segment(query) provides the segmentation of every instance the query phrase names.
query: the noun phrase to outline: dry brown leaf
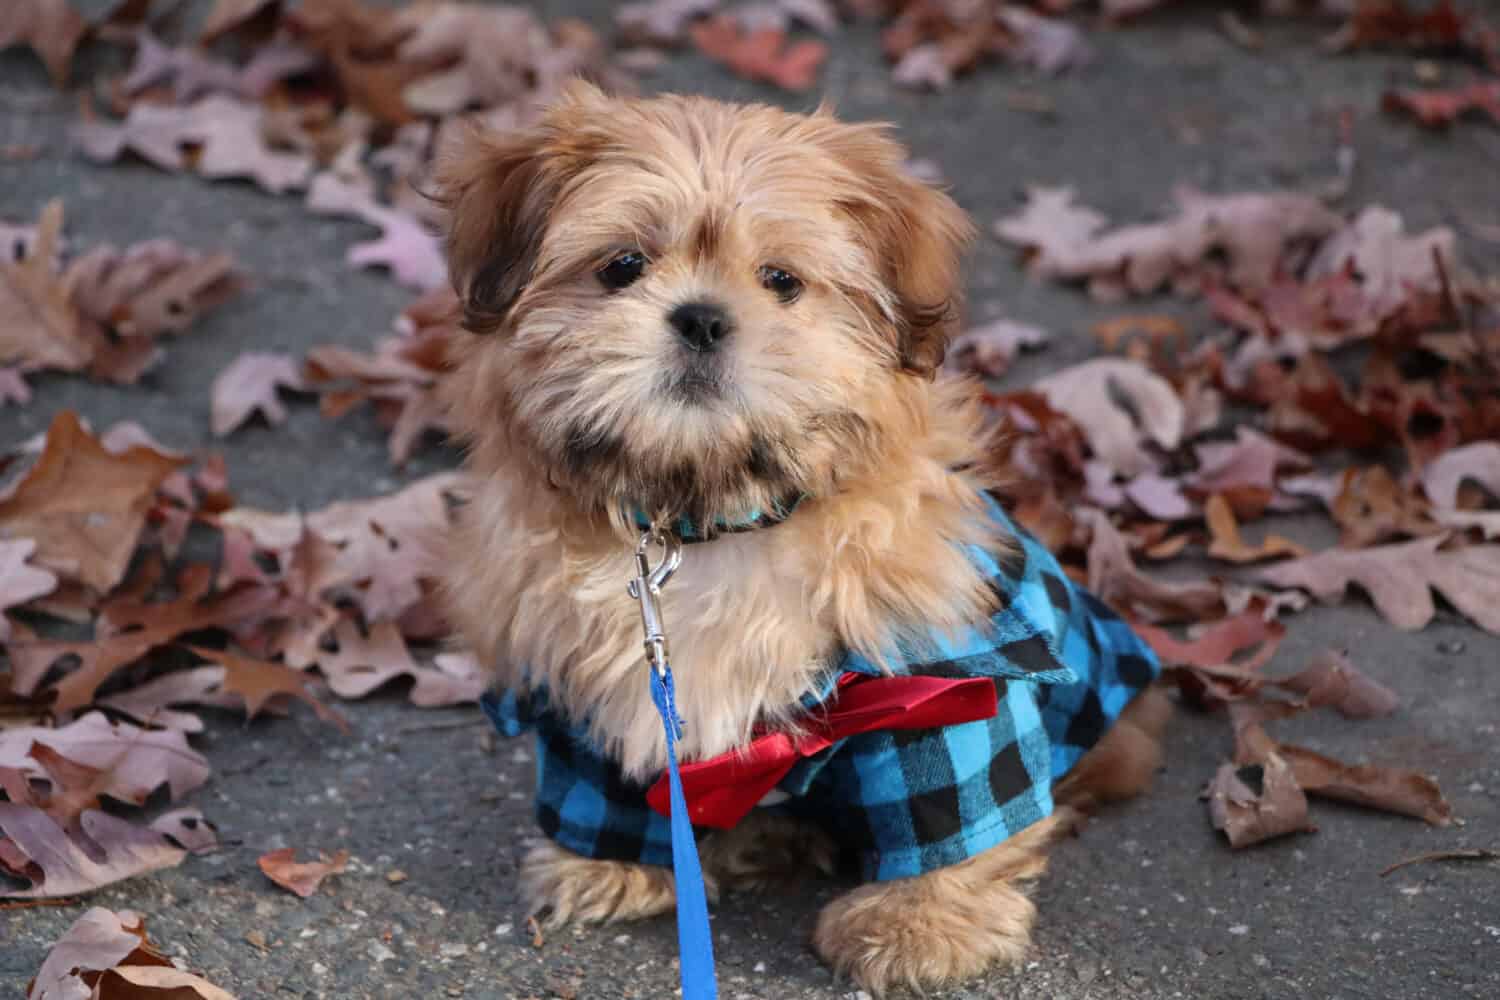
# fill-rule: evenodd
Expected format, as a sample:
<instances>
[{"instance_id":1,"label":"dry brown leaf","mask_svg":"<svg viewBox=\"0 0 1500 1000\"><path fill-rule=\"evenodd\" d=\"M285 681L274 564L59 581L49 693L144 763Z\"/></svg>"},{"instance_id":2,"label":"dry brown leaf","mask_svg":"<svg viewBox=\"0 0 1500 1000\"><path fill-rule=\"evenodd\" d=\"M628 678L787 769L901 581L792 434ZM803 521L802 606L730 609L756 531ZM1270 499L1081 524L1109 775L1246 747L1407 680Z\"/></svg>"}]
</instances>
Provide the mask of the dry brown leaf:
<instances>
[{"instance_id":1,"label":"dry brown leaf","mask_svg":"<svg viewBox=\"0 0 1500 1000\"><path fill-rule=\"evenodd\" d=\"M1235 563L1247 563L1290 556L1297 557L1306 555L1307 550L1293 541L1274 534L1268 534L1258 546L1250 546L1242 537L1231 506L1221 495L1215 494L1205 503L1204 512L1211 539L1208 551L1210 556Z\"/></svg>"},{"instance_id":2,"label":"dry brown leaf","mask_svg":"<svg viewBox=\"0 0 1500 1000\"><path fill-rule=\"evenodd\" d=\"M267 853L258 859L258 866L265 875L275 883L302 898L307 898L315 893L325 877L345 872L350 855L348 850L339 850L332 859L324 858L315 862L295 862L295 848L284 848Z\"/></svg>"},{"instance_id":3,"label":"dry brown leaf","mask_svg":"<svg viewBox=\"0 0 1500 1000\"><path fill-rule=\"evenodd\" d=\"M1368 764L1349 765L1302 747L1281 744L1279 750L1289 763L1299 784L1309 794L1418 818L1437 826L1448 826L1452 821L1452 809L1443 796L1436 782L1427 776L1410 770Z\"/></svg>"},{"instance_id":4,"label":"dry brown leaf","mask_svg":"<svg viewBox=\"0 0 1500 1000\"><path fill-rule=\"evenodd\" d=\"M949 371L970 372L993 378L1001 377L1009 368L1014 357L1023 350L1040 348L1050 340L1050 334L1040 327L1007 319L999 319L968 330L956 337L948 348L945 366Z\"/></svg>"},{"instance_id":5,"label":"dry brown leaf","mask_svg":"<svg viewBox=\"0 0 1500 1000\"><path fill-rule=\"evenodd\" d=\"M1408 543L1358 550L1335 549L1260 571L1258 578L1276 587L1305 589L1322 603L1339 603L1350 585L1355 583L1369 594L1378 611L1397 628L1412 630L1423 628L1436 613L1430 590L1436 589L1457 609L1487 631L1500 634L1500 545L1480 545L1441 551L1445 538L1437 536Z\"/></svg>"},{"instance_id":6,"label":"dry brown leaf","mask_svg":"<svg viewBox=\"0 0 1500 1000\"><path fill-rule=\"evenodd\" d=\"M82 332L80 315L72 302L68 284L57 271L63 216L62 202L54 199L43 208L35 239L20 257L0 256L0 363L21 363L24 369L43 368L77 371L86 366L92 356L92 348Z\"/></svg>"},{"instance_id":7,"label":"dry brown leaf","mask_svg":"<svg viewBox=\"0 0 1500 1000\"><path fill-rule=\"evenodd\" d=\"M235 31L253 21L277 14L281 5L281 0L215 0L214 5L205 19L199 37L201 42L209 42Z\"/></svg>"},{"instance_id":8,"label":"dry brown leaf","mask_svg":"<svg viewBox=\"0 0 1500 1000\"><path fill-rule=\"evenodd\" d=\"M1456 508L1459 504L1459 489L1466 482L1475 482L1493 497L1500 498L1500 442L1483 441L1452 449L1427 466L1422 473L1422 487L1435 508Z\"/></svg>"},{"instance_id":9,"label":"dry brown leaf","mask_svg":"<svg viewBox=\"0 0 1500 1000\"><path fill-rule=\"evenodd\" d=\"M689 25L698 18L708 15L718 7L721 0L646 0L642 2L621 3L616 6L614 17L621 43L628 45L674 46L686 42Z\"/></svg>"},{"instance_id":10,"label":"dry brown leaf","mask_svg":"<svg viewBox=\"0 0 1500 1000\"><path fill-rule=\"evenodd\" d=\"M9 495L0 500L0 538L31 538L37 543L33 561L55 572L61 579L77 581L100 593L110 590L123 577L158 487L183 461L139 445L119 455L111 454L82 426L76 414L62 410L51 423L42 455Z\"/></svg>"},{"instance_id":11,"label":"dry brown leaf","mask_svg":"<svg viewBox=\"0 0 1500 1000\"><path fill-rule=\"evenodd\" d=\"M447 413L438 396L437 387L444 374L448 347L453 337L464 335L459 327L459 304L450 287L443 286L413 303L397 322L398 335L380 340L373 353L365 354L335 345L323 345L308 352L305 368L308 383L322 393L321 412L333 419L364 403L371 402L382 424L390 429L389 452L393 465L403 466L419 442L430 432L447 432Z\"/></svg>"},{"instance_id":12,"label":"dry brown leaf","mask_svg":"<svg viewBox=\"0 0 1500 1000\"><path fill-rule=\"evenodd\" d=\"M1442 528L1428 518L1422 502L1403 491L1383 465L1363 468L1352 467L1344 469L1339 490L1330 506L1330 514L1342 530L1340 544L1346 548L1361 548L1397 538L1427 535L1441 532Z\"/></svg>"},{"instance_id":13,"label":"dry brown leaf","mask_svg":"<svg viewBox=\"0 0 1500 1000\"><path fill-rule=\"evenodd\" d=\"M1468 112L1480 112L1500 125L1500 80L1477 80L1455 88L1442 90L1418 90L1404 89L1387 91L1382 98L1382 107L1389 113L1403 112L1411 114L1422 125L1433 128L1443 128L1451 125Z\"/></svg>"},{"instance_id":14,"label":"dry brown leaf","mask_svg":"<svg viewBox=\"0 0 1500 1000\"><path fill-rule=\"evenodd\" d=\"M1406 235L1402 218L1396 213L1377 205L1367 207L1350 223L1335 233L1321 245L1306 271L1309 279L1346 273L1357 277L1364 305L1377 319L1389 315L1405 303L1414 291L1437 291L1441 286L1442 278L1437 261L1441 259L1448 274L1457 274L1456 234L1448 227L1437 227L1416 235Z\"/></svg>"},{"instance_id":15,"label":"dry brown leaf","mask_svg":"<svg viewBox=\"0 0 1500 1000\"><path fill-rule=\"evenodd\" d=\"M1095 456L1127 479L1153 468L1155 464L1142 445L1146 440L1171 451L1181 443L1185 416L1183 405L1170 383L1138 362L1109 358L1099 358L1069 367L1039 380L1034 386L1054 409L1072 418L1082 429ZM1129 409L1115 401L1116 392L1129 399Z\"/></svg>"},{"instance_id":16,"label":"dry brown leaf","mask_svg":"<svg viewBox=\"0 0 1500 1000\"><path fill-rule=\"evenodd\" d=\"M124 338L149 339L186 330L204 311L226 300L244 285L232 257L224 253L201 255L169 240L149 240L120 251L109 245L98 246L69 265L66 276L76 304L84 317Z\"/></svg>"},{"instance_id":17,"label":"dry brown leaf","mask_svg":"<svg viewBox=\"0 0 1500 1000\"><path fill-rule=\"evenodd\" d=\"M1267 754L1262 762L1240 765L1229 763L1222 764L1207 790L1211 823L1226 835L1231 847L1237 849L1289 834L1316 830L1309 820L1306 797L1287 761L1274 751Z\"/></svg>"},{"instance_id":18,"label":"dry brown leaf","mask_svg":"<svg viewBox=\"0 0 1500 1000\"><path fill-rule=\"evenodd\" d=\"M95 700L98 706L130 717L145 725L188 733L200 733L206 725L198 715L172 708L178 705L200 705L232 710L243 710L243 699L225 693L222 688L224 671L222 667L207 666L184 670L174 670L122 692Z\"/></svg>"},{"instance_id":19,"label":"dry brown leaf","mask_svg":"<svg viewBox=\"0 0 1500 1000\"><path fill-rule=\"evenodd\" d=\"M1222 586L1212 581L1197 581L1173 583L1155 580L1135 567L1125 540L1103 512L1085 508L1077 513L1079 521L1089 526L1092 535L1087 554L1089 589L1101 600L1129 617L1150 622L1200 622L1223 617L1225 606Z\"/></svg>"},{"instance_id":20,"label":"dry brown leaf","mask_svg":"<svg viewBox=\"0 0 1500 1000\"><path fill-rule=\"evenodd\" d=\"M320 718L335 725L346 734L349 730L347 721L342 715L319 700L312 690L312 681L298 670L283 665L225 651L190 645L185 648L224 669L220 691L242 700L247 718L254 718L274 701L299 700L310 706Z\"/></svg>"},{"instance_id":21,"label":"dry brown leaf","mask_svg":"<svg viewBox=\"0 0 1500 1000\"><path fill-rule=\"evenodd\" d=\"M1298 673L1275 681L1276 686L1300 694L1310 708L1331 706L1347 718L1358 719L1374 718L1392 714L1400 704L1396 694L1357 668L1342 651L1329 650L1316 657Z\"/></svg>"},{"instance_id":22,"label":"dry brown leaf","mask_svg":"<svg viewBox=\"0 0 1500 1000\"><path fill-rule=\"evenodd\" d=\"M738 18L731 15L716 15L689 28L689 34L695 46L706 56L725 65L735 73L747 79L765 82L792 91L808 90L817 82L819 71L828 54L828 47L824 42L807 39L789 42L785 29L774 27L746 30Z\"/></svg>"},{"instance_id":23,"label":"dry brown leaf","mask_svg":"<svg viewBox=\"0 0 1500 1000\"><path fill-rule=\"evenodd\" d=\"M287 412L278 397L278 387L301 391L304 385L299 365L290 355L252 352L241 355L215 377L212 388L211 411L211 427L214 434L222 437L236 429L258 412L274 427L286 420Z\"/></svg>"},{"instance_id":24,"label":"dry brown leaf","mask_svg":"<svg viewBox=\"0 0 1500 1000\"><path fill-rule=\"evenodd\" d=\"M31 883L26 889L0 889L0 896L15 898L53 898L80 895L122 880L180 864L188 852L156 829L138 826L100 811L85 811L80 820L81 833L96 853L92 857L53 820L37 808L0 801L0 830L29 864L17 873Z\"/></svg>"},{"instance_id":25,"label":"dry brown leaf","mask_svg":"<svg viewBox=\"0 0 1500 1000\"><path fill-rule=\"evenodd\" d=\"M282 40L256 47L248 61L242 66L218 59L197 46L170 47L160 42L149 30L141 29L135 35L136 47L134 61L129 72L119 85L123 94L130 97L171 84L173 103L186 104L208 93L220 92L250 100L261 100L279 81L316 69L319 60L306 50Z\"/></svg>"},{"instance_id":26,"label":"dry brown leaf","mask_svg":"<svg viewBox=\"0 0 1500 1000\"><path fill-rule=\"evenodd\" d=\"M1314 198L1293 193L1256 193L1209 197L1184 186L1175 192L1176 214L1166 221L1104 231L1105 217L1075 204L1071 189L1034 188L1022 213L996 222L996 235L1027 250L1032 273L1064 280L1088 280L1095 294L1149 294L1168 284L1201 282L1208 257L1220 251L1228 258L1227 280L1237 287L1255 289L1271 283L1289 247L1324 237L1338 230L1342 221Z\"/></svg>"},{"instance_id":27,"label":"dry brown leaf","mask_svg":"<svg viewBox=\"0 0 1500 1000\"><path fill-rule=\"evenodd\" d=\"M61 87L67 84L74 52L88 30L88 24L70 5L68 0L7 0L0 8L0 50L19 44L28 45L44 63L55 85Z\"/></svg>"},{"instance_id":28,"label":"dry brown leaf","mask_svg":"<svg viewBox=\"0 0 1500 1000\"><path fill-rule=\"evenodd\" d=\"M550 78L550 59L556 56L555 43L538 17L528 8L513 5L487 6L469 3L442 2L401 11L396 23L410 32L397 48L397 57L406 62L441 65L445 68L409 83L401 93L407 106L420 114L447 115L473 108L497 105L523 98L536 87L548 93L556 88Z\"/></svg>"},{"instance_id":29,"label":"dry brown leaf","mask_svg":"<svg viewBox=\"0 0 1500 1000\"><path fill-rule=\"evenodd\" d=\"M396 620L429 598L430 582L439 576L443 565L444 542L450 523L448 496L460 488L461 478L453 474L440 474L421 479L397 493L371 499L336 503L307 516L307 526L337 549L331 575L352 584L350 596L360 604L368 623Z\"/></svg>"},{"instance_id":30,"label":"dry brown leaf","mask_svg":"<svg viewBox=\"0 0 1500 1000\"><path fill-rule=\"evenodd\" d=\"M114 912L95 906L78 918L52 947L27 992L27 1000L87 1000L91 989L82 977L127 963L138 967L171 967L170 961L147 940L142 917L131 911Z\"/></svg>"},{"instance_id":31,"label":"dry brown leaf","mask_svg":"<svg viewBox=\"0 0 1500 1000\"><path fill-rule=\"evenodd\" d=\"M1282 472L1311 468L1311 461L1307 456L1249 428L1236 427L1236 438L1233 443L1205 442L1193 446L1200 466L1187 480L1187 487L1197 496L1222 495L1237 515L1243 517L1259 516L1276 496Z\"/></svg>"},{"instance_id":32,"label":"dry brown leaf","mask_svg":"<svg viewBox=\"0 0 1500 1000\"><path fill-rule=\"evenodd\" d=\"M167 171L190 170L210 179L247 178L273 194L305 187L312 171L312 161L303 154L271 150L265 139L262 107L224 95L211 95L185 107L135 103L122 123L84 122L74 127L74 139L88 157L100 162L112 162L128 151Z\"/></svg>"},{"instance_id":33,"label":"dry brown leaf","mask_svg":"<svg viewBox=\"0 0 1500 1000\"><path fill-rule=\"evenodd\" d=\"M335 653L323 652L318 656L318 666L328 679L329 686L340 698L362 698L395 678L411 678L414 682L409 697L412 704L422 707L438 707L474 703L486 688L487 680L472 656L453 654L439 656L435 667L422 667L413 659L397 626L391 622L377 623L364 636L354 622L344 619L333 632L338 648Z\"/></svg>"},{"instance_id":34,"label":"dry brown leaf","mask_svg":"<svg viewBox=\"0 0 1500 1000\"><path fill-rule=\"evenodd\" d=\"M47 778L54 786L53 793L66 792L69 778L76 789L80 779L97 780L93 793L140 806L158 788L166 786L171 801L178 800L205 784L211 772L207 760L189 746L183 733L142 729L121 721L112 721L99 712L91 712L72 722L56 728L29 726L0 730L0 767L11 768L33 778ZM92 771L93 776L66 769L59 759ZM51 752L37 756L37 746Z\"/></svg>"},{"instance_id":35,"label":"dry brown leaf","mask_svg":"<svg viewBox=\"0 0 1500 1000\"><path fill-rule=\"evenodd\" d=\"M382 234L378 239L354 245L347 253L348 262L356 267L381 266L388 268L397 281L424 293L446 287L448 283L447 268L439 241L420 219L403 211L381 205L357 184L350 183L330 171L316 175L311 184L306 201L308 208L315 213L360 219L380 229Z\"/></svg>"},{"instance_id":36,"label":"dry brown leaf","mask_svg":"<svg viewBox=\"0 0 1500 1000\"><path fill-rule=\"evenodd\" d=\"M120 966L105 971L97 984L99 1000L133 1000L138 996L145 1000L153 1000L157 997L187 1000L191 997L197 1000L235 1000L233 995L198 976L173 967ZM146 992L142 993L132 989L127 993L120 983L130 987L139 987Z\"/></svg>"},{"instance_id":37,"label":"dry brown leaf","mask_svg":"<svg viewBox=\"0 0 1500 1000\"><path fill-rule=\"evenodd\" d=\"M58 586L57 576L50 571L26 564L36 547L35 541L29 538L0 540L0 611L21 606L34 599L51 593ZM8 620L0 613L0 640L6 639L9 633Z\"/></svg>"}]
</instances>

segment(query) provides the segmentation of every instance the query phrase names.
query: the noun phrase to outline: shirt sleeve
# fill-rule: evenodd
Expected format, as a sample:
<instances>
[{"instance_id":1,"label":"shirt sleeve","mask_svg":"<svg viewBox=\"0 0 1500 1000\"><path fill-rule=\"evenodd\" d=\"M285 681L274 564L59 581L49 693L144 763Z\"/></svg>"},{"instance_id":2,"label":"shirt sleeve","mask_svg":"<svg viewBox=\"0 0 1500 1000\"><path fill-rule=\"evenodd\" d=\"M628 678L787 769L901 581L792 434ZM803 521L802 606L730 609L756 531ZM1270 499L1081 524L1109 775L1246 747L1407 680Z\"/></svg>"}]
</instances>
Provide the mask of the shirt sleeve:
<instances>
[{"instance_id":1,"label":"shirt sleeve","mask_svg":"<svg viewBox=\"0 0 1500 1000\"><path fill-rule=\"evenodd\" d=\"M617 766L593 748L586 727L568 722L532 699L516 696L514 692L491 692L481 698L481 706L500 732L512 737L534 728L536 736L537 777L535 804L537 822L544 834L561 846L583 857L669 866L672 862L669 820L651 810L646 800L647 785L625 779Z\"/></svg>"}]
</instances>

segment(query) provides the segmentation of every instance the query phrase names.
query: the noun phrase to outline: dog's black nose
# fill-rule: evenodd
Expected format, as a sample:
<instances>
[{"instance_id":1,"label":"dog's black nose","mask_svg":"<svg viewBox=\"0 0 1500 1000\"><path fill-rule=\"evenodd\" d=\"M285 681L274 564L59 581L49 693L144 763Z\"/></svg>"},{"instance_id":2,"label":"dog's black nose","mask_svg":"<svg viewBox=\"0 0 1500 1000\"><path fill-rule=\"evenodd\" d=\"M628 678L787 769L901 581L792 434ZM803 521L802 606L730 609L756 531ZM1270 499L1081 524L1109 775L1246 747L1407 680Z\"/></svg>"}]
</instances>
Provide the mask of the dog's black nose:
<instances>
[{"instance_id":1,"label":"dog's black nose","mask_svg":"<svg viewBox=\"0 0 1500 1000\"><path fill-rule=\"evenodd\" d=\"M732 322L726 310L719 305L707 302L689 302L676 307L667 318L685 344L692 350L704 352L715 350L722 339L732 331Z\"/></svg>"}]
</instances>

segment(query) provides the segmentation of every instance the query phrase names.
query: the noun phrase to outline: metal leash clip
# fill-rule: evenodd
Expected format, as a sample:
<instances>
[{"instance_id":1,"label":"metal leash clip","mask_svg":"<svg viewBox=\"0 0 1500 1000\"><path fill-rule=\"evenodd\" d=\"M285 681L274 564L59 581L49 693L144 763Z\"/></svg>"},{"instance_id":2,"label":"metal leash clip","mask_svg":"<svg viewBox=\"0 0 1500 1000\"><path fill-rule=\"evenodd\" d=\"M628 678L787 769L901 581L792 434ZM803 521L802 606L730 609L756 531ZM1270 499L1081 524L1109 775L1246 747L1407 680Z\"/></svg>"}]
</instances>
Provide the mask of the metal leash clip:
<instances>
[{"instance_id":1,"label":"metal leash clip","mask_svg":"<svg viewBox=\"0 0 1500 1000\"><path fill-rule=\"evenodd\" d=\"M644 635L645 659L658 675L664 675L667 663L667 641L663 624L659 599L662 588L681 564L681 542L672 532L664 532L653 526L643 532L635 551L637 577L628 583L628 592L639 604ZM655 543L663 547L663 558L655 568L650 565L649 553Z\"/></svg>"}]
</instances>

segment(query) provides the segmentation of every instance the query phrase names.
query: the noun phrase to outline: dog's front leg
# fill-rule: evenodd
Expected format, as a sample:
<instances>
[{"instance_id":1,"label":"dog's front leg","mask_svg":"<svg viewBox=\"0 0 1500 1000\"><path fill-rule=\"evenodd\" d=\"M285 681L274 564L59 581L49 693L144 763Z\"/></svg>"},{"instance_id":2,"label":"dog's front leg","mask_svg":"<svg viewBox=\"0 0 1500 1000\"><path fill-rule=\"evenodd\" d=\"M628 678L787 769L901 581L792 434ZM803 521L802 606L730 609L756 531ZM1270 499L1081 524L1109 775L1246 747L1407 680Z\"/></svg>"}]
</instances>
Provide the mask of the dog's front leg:
<instances>
[{"instance_id":1,"label":"dog's front leg","mask_svg":"<svg viewBox=\"0 0 1500 1000\"><path fill-rule=\"evenodd\" d=\"M672 910L675 903L675 884L672 870L661 866L584 857L548 841L529 850L521 865L521 891L529 912L547 927L558 927L568 922L597 923L645 918ZM706 878L709 899L716 900L718 888L711 878Z\"/></svg>"},{"instance_id":2,"label":"dog's front leg","mask_svg":"<svg viewBox=\"0 0 1500 1000\"><path fill-rule=\"evenodd\" d=\"M1028 884L1046 870L1046 848L1071 821L1065 809L988 850L959 864L914 877L864 885L833 900L819 915L813 938L814 949L829 965L878 997L897 984L921 990L976 976L992 965L1020 961L1028 946L1036 909L1026 893Z\"/></svg>"}]
</instances>

